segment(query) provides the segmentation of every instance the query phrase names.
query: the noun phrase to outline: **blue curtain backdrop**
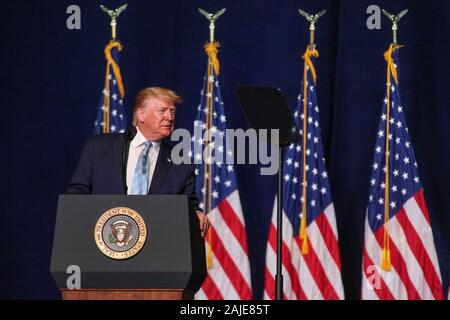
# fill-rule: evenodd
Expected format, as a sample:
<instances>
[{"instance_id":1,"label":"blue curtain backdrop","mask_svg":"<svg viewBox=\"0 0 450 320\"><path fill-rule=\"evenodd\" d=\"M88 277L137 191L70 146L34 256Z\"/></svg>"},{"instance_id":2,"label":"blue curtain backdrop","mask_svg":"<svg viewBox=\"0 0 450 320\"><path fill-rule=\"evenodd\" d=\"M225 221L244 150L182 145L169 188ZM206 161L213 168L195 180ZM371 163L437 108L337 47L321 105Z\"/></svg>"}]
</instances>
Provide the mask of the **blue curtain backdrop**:
<instances>
[{"instance_id":1,"label":"blue curtain backdrop","mask_svg":"<svg viewBox=\"0 0 450 320\"><path fill-rule=\"evenodd\" d=\"M125 107L129 123L134 96L140 88L157 85L172 88L185 97L177 115L176 126L191 129L199 99L206 61L203 45L209 39L208 23L197 11L198 6L212 12L226 6L227 12L216 24L216 39L220 41L221 85L229 128L248 128L234 94L235 87L240 84L273 85L282 89L293 108L300 89L303 65L301 57L309 38L308 24L298 13L298 7L312 13L326 8L328 13L317 22L316 42L320 57L317 62L318 90L324 146L338 223L344 285L347 298L356 299L360 297L363 230L376 132L385 88L386 67L383 54L392 39L391 24L382 16L380 31L366 28L367 7L374 4L396 13L405 8L410 10L400 23L399 42L405 46L400 52L400 85L408 123L430 212L444 285L448 286L450 273L450 128L450 2L445 0L414 1L310 0L256 0L236 1L186 0L69 1L49 0L2 3L0 65L0 99L2 150L1 224L0 253L0 298L24 299L51 299L60 297L49 271L52 241L58 194L63 192L78 160L83 143L93 132L99 98L103 88L105 67L103 50L110 37L109 18L99 8L100 3L114 8L126 1L130 6L118 19L118 37L124 45L120 61L125 88ZM262 296L266 241L276 186L276 177L260 176L258 165L242 165L236 167L247 228L254 294L258 299ZM67 7L73 3L81 7L81 30L66 29Z\"/></svg>"}]
</instances>

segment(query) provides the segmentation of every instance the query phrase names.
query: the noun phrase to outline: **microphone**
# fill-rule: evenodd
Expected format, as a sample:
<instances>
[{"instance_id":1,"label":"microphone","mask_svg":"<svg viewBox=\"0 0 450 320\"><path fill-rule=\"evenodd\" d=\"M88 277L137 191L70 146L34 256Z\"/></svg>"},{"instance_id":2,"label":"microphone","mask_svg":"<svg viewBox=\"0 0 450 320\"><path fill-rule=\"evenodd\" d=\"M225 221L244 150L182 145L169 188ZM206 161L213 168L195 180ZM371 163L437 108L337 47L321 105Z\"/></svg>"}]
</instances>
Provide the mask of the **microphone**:
<instances>
[{"instance_id":1,"label":"microphone","mask_svg":"<svg viewBox=\"0 0 450 320\"><path fill-rule=\"evenodd\" d=\"M137 133L137 130L135 126L131 125L132 126L129 126L125 132L124 137L124 142L122 154L122 173L123 183L124 193L126 196L128 190L126 178L127 174L127 166L129 150L129 145Z\"/></svg>"}]
</instances>

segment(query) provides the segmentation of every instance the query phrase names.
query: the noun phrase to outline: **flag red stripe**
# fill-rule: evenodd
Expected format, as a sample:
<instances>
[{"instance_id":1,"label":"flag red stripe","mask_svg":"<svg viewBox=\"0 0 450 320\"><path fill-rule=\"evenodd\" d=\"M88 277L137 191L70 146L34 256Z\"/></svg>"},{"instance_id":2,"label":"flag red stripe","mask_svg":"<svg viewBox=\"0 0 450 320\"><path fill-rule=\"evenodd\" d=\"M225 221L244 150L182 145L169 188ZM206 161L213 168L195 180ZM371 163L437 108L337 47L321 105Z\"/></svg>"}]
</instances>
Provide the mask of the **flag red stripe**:
<instances>
[{"instance_id":1,"label":"flag red stripe","mask_svg":"<svg viewBox=\"0 0 450 320\"><path fill-rule=\"evenodd\" d=\"M291 281L291 286L296 295L300 299L307 299L301 287L298 273L296 269L292 263L292 258L291 253L285 242L283 240L282 247L282 262L288 273L290 277ZM275 253L277 245L276 237L277 236L276 227L272 224L271 224L269 234L269 243Z\"/></svg>"},{"instance_id":2,"label":"flag red stripe","mask_svg":"<svg viewBox=\"0 0 450 320\"><path fill-rule=\"evenodd\" d=\"M424 192L422 187L414 196L414 198L417 203L419 206L423 215L427 221L430 226L431 226L431 223L428 210L424 196Z\"/></svg>"},{"instance_id":3,"label":"flag red stripe","mask_svg":"<svg viewBox=\"0 0 450 320\"><path fill-rule=\"evenodd\" d=\"M425 218L428 222L428 223L431 227L431 223L428 210L424 196L424 190L422 189L415 194L414 199L415 199ZM437 274L437 278L439 279L440 287L440 296L442 296L442 298L444 294L443 292L444 290L442 285L442 281L439 276L439 274ZM433 263L430 265L434 266L433 271L436 272L436 268L439 268L439 265L436 265ZM435 250L434 244L432 250ZM438 260L434 262L438 264ZM430 260L431 262L431 257Z\"/></svg>"},{"instance_id":4,"label":"flag red stripe","mask_svg":"<svg viewBox=\"0 0 450 320\"><path fill-rule=\"evenodd\" d=\"M443 300L443 295L441 283L426 249L423 244L415 229L409 220L406 212L403 207L396 216L399 223L404 231L405 236L410 248L417 260L424 273L424 277L430 288L432 292L435 299Z\"/></svg>"},{"instance_id":5,"label":"flag red stripe","mask_svg":"<svg viewBox=\"0 0 450 320\"><path fill-rule=\"evenodd\" d=\"M208 300L223 300L224 298L217 287L214 282L208 274L205 280L202 285L202 288Z\"/></svg>"},{"instance_id":6,"label":"flag red stripe","mask_svg":"<svg viewBox=\"0 0 450 320\"><path fill-rule=\"evenodd\" d=\"M395 300L395 298L392 294L390 290L387 286L383 278L384 277L378 276L378 278L376 278L380 280L380 286L379 288L373 287L373 289L377 296L382 300ZM370 283L369 278L376 276L368 273L369 267L375 266L374 262L371 259L367 252L366 248L364 248L363 253L363 262L364 270L363 270L365 277L363 277L369 281ZM364 283L363 283L362 285L368 285Z\"/></svg>"},{"instance_id":7,"label":"flag red stripe","mask_svg":"<svg viewBox=\"0 0 450 320\"><path fill-rule=\"evenodd\" d=\"M253 297L251 288L248 285L246 280L241 273L238 266L236 266L233 260L230 256L226 248L223 244L221 240L218 236L215 228L211 225L210 230L211 234L212 250L220 263L224 271L228 277L233 286L241 298L242 299L252 299Z\"/></svg>"},{"instance_id":8,"label":"flag red stripe","mask_svg":"<svg viewBox=\"0 0 450 320\"><path fill-rule=\"evenodd\" d=\"M274 277L271 276L270 272L266 267L265 270L265 290L270 300L275 300L275 281ZM284 290L283 293L283 300L289 300L289 299L286 295L286 290Z\"/></svg>"},{"instance_id":9,"label":"flag red stripe","mask_svg":"<svg viewBox=\"0 0 450 320\"><path fill-rule=\"evenodd\" d=\"M274 300L275 298L275 280L272 276L266 265L265 272L265 290L270 300Z\"/></svg>"},{"instance_id":10,"label":"flag red stripe","mask_svg":"<svg viewBox=\"0 0 450 320\"><path fill-rule=\"evenodd\" d=\"M401 254L395 244L389 235L390 246L391 260L392 265L396 270L407 291L408 300L414 300L421 299L409 276L407 269L406 264ZM384 226L381 226L374 234L376 239L380 246L382 251L383 245L383 238Z\"/></svg>"},{"instance_id":11,"label":"flag red stripe","mask_svg":"<svg viewBox=\"0 0 450 320\"><path fill-rule=\"evenodd\" d=\"M324 212L315 219L315 221L320 231L328 249L334 261L338 267L341 272L341 264L339 250L338 242L336 238L332 228Z\"/></svg>"},{"instance_id":12,"label":"flag red stripe","mask_svg":"<svg viewBox=\"0 0 450 320\"><path fill-rule=\"evenodd\" d=\"M237 216L235 212L227 200L226 199L220 203L219 202L218 208L221 213L222 218L228 226L231 231L235 237L241 245L247 256L249 256L247 240L246 234L246 230Z\"/></svg>"},{"instance_id":13,"label":"flag red stripe","mask_svg":"<svg viewBox=\"0 0 450 320\"><path fill-rule=\"evenodd\" d=\"M303 258L308 266L310 272L312 276L324 299L331 300L339 300L339 297L336 292L333 285L329 280L324 270L320 260L316 254L314 246L308 236L307 239L309 247L309 252L307 255L303 255ZM300 240L299 237L295 237L295 241L299 248L300 249L304 240Z\"/></svg>"}]
</instances>

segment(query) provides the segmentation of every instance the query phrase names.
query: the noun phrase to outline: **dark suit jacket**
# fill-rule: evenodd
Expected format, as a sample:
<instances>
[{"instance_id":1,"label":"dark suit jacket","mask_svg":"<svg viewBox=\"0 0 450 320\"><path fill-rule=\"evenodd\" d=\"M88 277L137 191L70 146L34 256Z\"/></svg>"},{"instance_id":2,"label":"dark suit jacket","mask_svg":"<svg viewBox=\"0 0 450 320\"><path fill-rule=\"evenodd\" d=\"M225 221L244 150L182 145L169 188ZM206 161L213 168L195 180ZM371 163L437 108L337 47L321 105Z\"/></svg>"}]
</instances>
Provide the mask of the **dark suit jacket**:
<instances>
[{"instance_id":1,"label":"dark suit jacket","mask_svg":"<svg viewBox=\"0 0 450 320\"><path fill-rule=\"evenodd\" d=\"M82 152L81 158L71 180L68 185L66 193L71 194L124 194L123 169L122 156L124 145L124 134L112 133L111 134L97 135L90 138L87 142ZM170 153L171 149L165 142L161 142L160 149L155 169L149 190L149 194L187 194L195 210L199 210L198 205L199 202L195 192L195 182L194 165L188 164L174 165L170 159Z\"/></svg>"}]
</instances>

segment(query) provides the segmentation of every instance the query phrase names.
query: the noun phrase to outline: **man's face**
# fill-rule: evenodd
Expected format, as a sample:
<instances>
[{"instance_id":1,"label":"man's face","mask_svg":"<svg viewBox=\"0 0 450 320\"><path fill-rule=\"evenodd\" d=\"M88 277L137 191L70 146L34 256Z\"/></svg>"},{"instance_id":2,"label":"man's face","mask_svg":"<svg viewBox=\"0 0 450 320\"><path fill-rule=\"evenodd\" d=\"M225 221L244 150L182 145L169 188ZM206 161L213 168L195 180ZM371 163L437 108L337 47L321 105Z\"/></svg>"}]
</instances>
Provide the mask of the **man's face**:
<instances>
[{"instance_id":1,"label":"man's face","mask_svg":"<svg viewBox=\"0 0 450 320\"><path fill-rule=\"evenodd\" d=\"M161 140L171 135L174 127L176 108L173 104L161 100L155 97L152 97L145 100L142 107L137 109L137 113L138 127L142 133L148 140L157 141Z\"/></svg>"}]
</instances>

